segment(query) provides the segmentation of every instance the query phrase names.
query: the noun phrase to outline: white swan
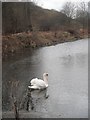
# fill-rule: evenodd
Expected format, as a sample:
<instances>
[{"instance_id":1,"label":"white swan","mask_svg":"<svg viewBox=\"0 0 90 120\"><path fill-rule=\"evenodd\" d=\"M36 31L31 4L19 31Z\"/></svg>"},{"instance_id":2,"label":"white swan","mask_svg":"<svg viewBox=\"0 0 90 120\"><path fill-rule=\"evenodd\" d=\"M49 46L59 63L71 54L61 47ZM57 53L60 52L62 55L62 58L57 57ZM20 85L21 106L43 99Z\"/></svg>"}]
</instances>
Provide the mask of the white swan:
<instances>
[{"instance_id":1,"label":"white swan","mask_svg":"<svg viewBox=\"0 0 90 120\"><path fill-rule=\"evenodd\" d=\"M28 88L33 89L40 89L38 90L43 89L44 89L48 87L48 73L44 73L43 76L43 80L36 78L35 78L30 81L31 85L32 86L28 86Z\"/></svg>"}]
</instances>

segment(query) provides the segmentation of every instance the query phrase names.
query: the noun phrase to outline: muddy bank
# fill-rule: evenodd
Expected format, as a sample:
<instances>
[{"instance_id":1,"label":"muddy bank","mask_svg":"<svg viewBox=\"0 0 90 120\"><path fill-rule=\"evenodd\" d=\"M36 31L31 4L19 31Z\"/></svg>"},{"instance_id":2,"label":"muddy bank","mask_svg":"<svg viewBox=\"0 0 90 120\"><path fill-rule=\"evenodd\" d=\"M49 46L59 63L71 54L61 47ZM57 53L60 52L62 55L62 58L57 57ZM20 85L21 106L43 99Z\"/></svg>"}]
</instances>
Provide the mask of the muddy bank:
<instances>
[{"instance_id":1,"label":"muddy bank","mask_svg":"<svg viewBox=\"0 0 90 120\"><path fill-rule=\"evenodd\" d=\"M60 31L56 32L34 32L24 33L26 32L14 34L8 35L3 36L2 38L3 44L2 43L3 56L8 54L10 53L14 53L18 51L19 49L23 49L29 47L34 48L39 47L52 45L64 42L72 41L80 39L82 39L86 36L83 35L83 33L77 32L67 31L69 32L65 31Z\"/></svg>"}]
</instances>

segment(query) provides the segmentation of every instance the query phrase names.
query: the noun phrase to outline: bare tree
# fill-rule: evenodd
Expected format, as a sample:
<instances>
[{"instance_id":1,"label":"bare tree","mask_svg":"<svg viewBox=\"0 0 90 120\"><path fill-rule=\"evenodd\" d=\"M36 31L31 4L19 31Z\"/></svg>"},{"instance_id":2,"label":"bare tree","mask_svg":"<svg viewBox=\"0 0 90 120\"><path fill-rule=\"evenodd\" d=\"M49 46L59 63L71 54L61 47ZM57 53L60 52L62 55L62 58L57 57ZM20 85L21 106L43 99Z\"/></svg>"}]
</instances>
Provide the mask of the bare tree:
<instances>
[{"instance_id":1,"label":"bare tree","mask_svg":"<svg viewBox=\"0 0 90 120\"><path fill-rule=\"evenodd\" d=\"M83 29L83 30L87 28L88 26L88 3L86 2L81 2L77 5L76 18L81 25L82 23Z\"/></svg>"},{"instance_id":2,"label":"bare tree","mask_svg":"<svg viewBox=\"0 0 90 120\"><path fill-rule=\"evenodd\" d=\"M88 3L88 32L90 35L90 0Z\"/></svg>"},{"instance_id":3,"label":"bare tree","mask_svg":"<svg viewBox=\"0 0 90 120\"><path fill-rule=\"evenodd\" d=\"M86 2L80 2L77 6L76 14L76 18L83 16L81 17L83 17L87 16L88 8L88 3Z\"/></svg>"},{"instance_id":4,"label":"bare tree","mask_svg":"<svg viewBox=\"0 0 90 120\"><path fill-rule=\"evenodd\" d=\"M75 17L76 7L75 3L70 2L66 2L64 6L63 7L62 11L60 11L68 16L66 17L74 18Z\"/></svg>"},{"instance_id":5,"label":"bare tree","mask_svg":"<svg viewBox=\"0 0 90 120\"><path fill-rule=\"evenodd\" d=\"M88 3L88 11L90 14L90 0Z\"/></svg>"}]
</instances>

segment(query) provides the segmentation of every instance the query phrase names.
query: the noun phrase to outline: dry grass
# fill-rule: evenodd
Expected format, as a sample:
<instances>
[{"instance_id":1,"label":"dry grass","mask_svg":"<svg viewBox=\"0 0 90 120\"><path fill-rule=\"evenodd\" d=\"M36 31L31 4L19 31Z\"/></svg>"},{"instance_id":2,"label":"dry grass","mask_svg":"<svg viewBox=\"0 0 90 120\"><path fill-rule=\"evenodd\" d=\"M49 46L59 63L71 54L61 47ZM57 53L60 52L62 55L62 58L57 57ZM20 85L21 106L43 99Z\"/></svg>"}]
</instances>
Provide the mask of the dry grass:
<instances>
[{"instance_id":1,"label":"dry grass","mask_svg":"<svg viewBox=\"0 0 90 120\"><path fill-rule=\"evenodd\" d=\"M78 39L83 38L83 35L79 33L78 33L74 35L73 33L73 35L66 31L55 31L45 32L35 31L37 32L33 32L25 33L26 32L14 34L8 35L2 37L2 42L3 40L2 45L3 55L9 53L13 53L19 49L26 48L26 47L37 48L35 47L50 45L64 42L68 41L72 41Z\"/></svg>"}]
</instances>

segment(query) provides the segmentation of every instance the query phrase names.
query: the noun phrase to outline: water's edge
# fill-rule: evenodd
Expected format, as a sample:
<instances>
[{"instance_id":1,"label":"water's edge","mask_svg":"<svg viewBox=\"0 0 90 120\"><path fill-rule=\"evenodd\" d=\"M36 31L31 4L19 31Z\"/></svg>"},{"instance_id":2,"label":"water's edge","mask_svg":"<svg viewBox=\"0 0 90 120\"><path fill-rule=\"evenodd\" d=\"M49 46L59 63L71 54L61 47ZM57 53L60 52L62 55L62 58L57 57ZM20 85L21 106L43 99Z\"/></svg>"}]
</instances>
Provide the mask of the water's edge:
<instances>
[{"instance_id":1,"label":"water's edge","mask_svg":"<svg viewBox=\"0 0 90 120\"><path fill-rule=\"evenodd\" d=\"M86 40L80 40L73 42L69 42L53 46L38 48L39 49L30 50L28 49L23 52L18 53L17 55L13 55L9 57L3 61L3 113L3 117L11 116L13 112L9 112L12 111L11 94L13 91L13 94L17 96L18 101L22 101L22 100L25 96L26 90L27 92L27 87L29 84L30 80L34 77L42 78L42 74L45 72L49 72L49 85L48 92L50 96L46 101L43 96L45 92L38 93L34 92L33 94L32 92L33 101L35 108L33 111L30 111L30 115L24 108L24 112L20 111L20 116L27 117L25 116L32 117L43 118L47 117L49 118L53 117L60 118L65 118L69 117L70 118L74 118L78 117L80 118L84 118L88 117L88 65L88 41ZM17 88L13 88L13 90L11 93L11 82L13 81L19 81L19 85Z\"/></svg>"}]
</instances>

